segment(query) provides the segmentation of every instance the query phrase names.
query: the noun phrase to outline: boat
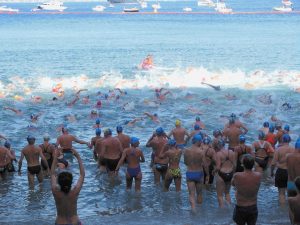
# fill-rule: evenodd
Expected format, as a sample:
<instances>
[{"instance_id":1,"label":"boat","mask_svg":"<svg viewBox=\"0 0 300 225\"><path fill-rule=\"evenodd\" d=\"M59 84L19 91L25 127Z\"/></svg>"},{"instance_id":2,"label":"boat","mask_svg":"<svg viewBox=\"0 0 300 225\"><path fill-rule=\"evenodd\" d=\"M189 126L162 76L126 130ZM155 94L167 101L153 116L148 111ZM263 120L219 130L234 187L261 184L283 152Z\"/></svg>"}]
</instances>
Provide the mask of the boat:
<instances>
[{"instance_id":1,"label":"boat","mask_svg":"<svg viewBox=\"0 0 300 225\"><path fill-rule=\"evenodd\" d=\"M274 11L287 12L292 12L293 8L292 10L292 7L288 6L283 6L285 5L278 7L274 7L273 9Z\"/></svg>"},{"instance_id":2,"label":"boat","mask_svg":"<svg viewBox=\"0 0 300 225\"><path fill-rule=\"evenodd\" d=\"M93 8L92 9L93 11L102 12L103 12L106 7L101 5L98 5Z\"/></svg>"},{"instance_id":3,"label":"boat","mask_svg":"<svg viewBox=\"0 0 300 225\"><path fill-rule=\"evenodd\" d=\"M189 7L185 7L184 9L183 7L183 11L187 12L191 12L192 10L193 9Z\"/></svg>"},{"instance_id":4,"label":"boat","mask_svg":"<svg viewBox=\"0 0 300 225\"><path fill-rule=\"evenodd\" d=\"M232 13L232 9L231 8L227 8L225 3L224 1L220 1L219 3L219 0L216 4L215 10L220 13L226 14L228 13Z\"/></svg>"},{"instance_id":5,"label":"boat","mask_svg":"<svg viewBox=\"0 0 300 225\"><path fill-rule=\"evenodd\" d=\"M215 3L211 0L198 0L197 4L199 5L197 6L202 6L215 7Z\"/></svg>"},{"instance_id":6,"label":"boat","mask_svg":"<svg viewBox=\"0 0 300 225\"><path fill-rule=\"evenodd\" d=\"M42 3L43 4L36 6L38 7L32 10L33 11L44 10L55 11L59 11L61 12L68 8L64 6L63 7L63 3L58 1L50 1L52 2L48 2Z\"/></svg>"},{"instance_id":7,"label":"boat","mask_svg":"<svg viewBox=\"0 0 300 225\"><path fill-rule=\"evenodd\" d=\"M141 1L139 2L141 7L142 8L147 8L148 6L146 1Z\"/></svg>"},{"instance_id":8,"label":"boat","mask_svg":"<svg viewBox=\"0 0 300 225\"><path fill-rule=\"evenodd\" d=\"M292 6L293 3L291 1L287 0L283 0L282 3L283 5L288 6Z\"/></svg>"},{"instance_id":9,"label":"boat","mask_svg":"<svg viewBox=\"0 0 300 225\"><path fill-rule=\"evenodd\" d=\"M19 12L19 9L16 9L10 8L6 6L0 6L0 12Z\"/></svg>"},{"instance_id":10,"label":"boat","mask_svg":"<svg viewBox=\"0 0 300 225\"><path fill-rule=\"evenodd\" d=\"M128 13L132 13L139 12L139 9L135 7L131 8L123 8L123 12Z\"/></svg>"}]
</instances>

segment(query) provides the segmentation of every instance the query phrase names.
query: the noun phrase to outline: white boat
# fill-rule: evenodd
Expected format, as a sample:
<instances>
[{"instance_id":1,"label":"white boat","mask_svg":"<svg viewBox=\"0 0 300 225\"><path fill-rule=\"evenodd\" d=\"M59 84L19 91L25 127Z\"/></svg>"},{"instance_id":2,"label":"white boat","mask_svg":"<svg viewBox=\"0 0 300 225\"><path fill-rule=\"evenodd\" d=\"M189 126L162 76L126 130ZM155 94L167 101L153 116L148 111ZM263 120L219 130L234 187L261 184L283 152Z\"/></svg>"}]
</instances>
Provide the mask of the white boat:
<instances>
[{"instance_id":1,"label":"white boat","mask_svg":"<svg viewBox=\"0 0 300 225\"><path fill-rule=\"evenodd\" d=\"M0 6L0 12L19 12L19 9L16 9L10 8L6 6Z\"/></svg>"},{"instance_id":2,"label":"white boat","mask_svg":"<svg viewBox=\"0 0 300 225\"><path fill-rule=\"evenodd\" d=\"M141 1L140 4L141 8L147 8L148 6L146 1Z\"/></svg>"},{"instance_id":3,"label":"white boat","mask_svg":"<svg viewBox=\"0 0 300 225\"><path fill-rule=\"evenodd\" d=\"M199 5L197 6L202 6L215 7L215 3L211 0L198 0L197 4Z\"/></svg>"},{"instance_id":4,"label":"white boat","mask_svg":"<svg viewBox=\"0 0 300 225\"><path fill-rule=\"evenodd\" d=\"M98 5L93 8L92 9L93 11L102 12L106 9L106 7L101 5Z\"/></svg>"},{"instance_id":5,"label":"white boat","mask_svg":"<svg viewBox=\"0 0 300 225\"><path fill-rule=\"evenodd\" d=\"M131 8L123 8L123 12L130 13L140 12L139 11L139 9L135 7Z\"/></svg>"},{"instance_id":6,"label":"white boat","mask_svg":"<svg viewBox=\"0 0 300 225\"><path fill-rule=\"evenodd\" d=\"M110 8L114 8L114 4L110 3L108 7Z\"/></svg>"},{"instance_id":7,"label":"white boat","mask_svg":"<svg viewBox=\"0 0 300 225\"><path fill-rule=\"evenodd\" d=\"M217 2L216 5L215 9L217 12L226 14L228 13L232 13L232 9L231 8L227 8L225 2L221 1L223 2Z\"/></svg>"},{"instance_id":8,"label":"white boat","mask_svg":"<svg viewBox=\"0 0 300 225\"><path fill-rule=\"evenodd\" d=\"M33 11L43 10L56 11L60 11L60 12L64 11L67 7L63 6L63 3L58 1L50 1L52 2L47 2L37 6L38 7L32 10Z\"/></svg>"},{"instance_id":9,"label":"white boat","mask_svg":"<svg viewBox=\"0 0 300 225\"><path fill-rule=\"evenodd\" d=\"M183 11L187 12L191 12L192 10L193 9L189 7L185 7L184 9L183 7Z\"/></svg>"},{"instance_id":10,"label":"white boat","mask_svg":"<svg viewBox=\"0 0 300 225\"><path fill-rule=\"evenodd\" d=\"M274 7L273 9L274 11L287 12L292 12L293 9L289 6L283 6L285 5L278 7Z\"/></svg>"},{"instance_id":11,"label":"white boat","mask_svg":"<svg viewBox=\"0 0 300 225\"><path fill-rule=\"evenodd\" d=\"M292 6L293 3L291 1L287 0L283 0L282 3L284 6Z\"/></svg>"}]
</instances>

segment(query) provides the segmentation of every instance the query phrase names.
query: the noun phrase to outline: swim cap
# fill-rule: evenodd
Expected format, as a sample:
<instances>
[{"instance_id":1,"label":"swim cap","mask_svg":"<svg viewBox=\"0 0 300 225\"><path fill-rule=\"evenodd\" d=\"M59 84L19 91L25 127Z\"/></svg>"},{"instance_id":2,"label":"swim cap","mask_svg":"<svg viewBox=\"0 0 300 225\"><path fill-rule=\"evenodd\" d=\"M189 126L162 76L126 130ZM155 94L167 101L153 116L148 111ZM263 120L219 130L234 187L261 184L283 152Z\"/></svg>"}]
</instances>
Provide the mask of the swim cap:
<instances>
[{"instance_id":1,"label":"swim cap","mask_svg":"<svg viewBox=\"0 0 300 225\"><path fill-rule=\"evenodd\" d=\"M223 148L225 146L225 142L222 138L218 140L217 147L219 150Z\"/></svg>"},{"instance_id":2,"label":"swim cap","mask_svg":"<svg viewBox=\"0 0 300 225\"><path fill-rule=\"evenodd\" d=\"M298 138L295 144L295 149L296 149L300 150L300 138Z\"/></svg>"},{"instance_id":3,"label":"swim cap","mask_svg":"<svg viewBox=\"0 0 300 225\"><path fill-rule=\"evenodd\" d=\"M32 119L34 119L35 118L35 114L31 114L30 117Z\"/></svg>"},{"instance_id":4,"label":"swim cap","mask_svg":"<svg viewBox=\"0 0 300 225\"><path fill-rule=\"evenodd\" d=\"M244 135L240 135L239 137L239 141L243 143L247 140L246 139Z\"/></svg>"},{"instance_id":5,"label":"swim cap","mask_svg":"<svg viewBox=\"0 0 300 225\"><path fill-rule=\"evenodd\" d=\"M200 117L198 115L196 118L196 121L200 121Z\"/></svg>"},{"instance_id":6,"label":"swim cap","mask_svg":"<svg viewBox=\"0 0 300 225\"><path fill-rule=\"evenodd\" d=\"M258 137L261 141L262 140L265 138L265 133L263 131L259 131Z\"/></svg>"},{"instance_id":7,"label":"swim cap","mask_svg":"<svg viewBox=\"0 0 300 225\"><path fill-rule=\"evenodd\" d=\"M175 139L169 139L168 141L168 145L173 146L177 145L176 144L176 143Z\"/></svg>"},{"instance_id":8,"label":"swim cap","mask_svg":"<svg viewBox=\"0 0 300 225\"><path fill-rule=\"evenodd\" d=\"M105 130L104 133L105 136L109 135L113 135L112 134L111 128L110 130L109 128Z\"/></svg>"},{"instance_id":9,"label":"swim cap","mask_svg":"<svg viewBox=\"0 0 300 225\"><path fill-rule=\"evenodd\" d=\"M285 131L289 131L290 129L289 125L285 125L284 128Z\"/></svg>"},{"instance_id":10,"label":"swim cap","mask_svg":"<svg viewBox=\"0 0 300 225\"><path fill-rule=\"evenodd\" d=\"M181 125L181 121L177 119L175 122L176 127L177 126L180 126Z\"/></svg>"},{"instance_id":11,"label":"swim cap","mask_svg":"<svg viewBox=\"0 0 300 225\"><path fill-rule=\"evenodd\" d=\"M95 133L97 135L101 135L101 129L100 128L96 128Z\"/></svg>"},{"instance_id":12,"label":"swim cap","mask_svg":"<svg viewBox=\"0 0 300 225\"><path fill-rule=\"evenodd\" d=\"M139 139L135 137L131 137L130 142L131 144L135 144L139 142Z\"/></svg>"},{"instance_id":13,"label":"swim cap","mask_svg":"<svg viewBox=\"0 0 300 225\"><path fill-rule=\"evenodd\" d=\"M123 131L122 125L121 127L120 125L116 127L116 131L119 133Z\"/></svg>"},{"instance_id":14,"label":"swim cap","mask_svg":"<svg viewBox=\"0 0 300 225\"><path fill-rule=\"evenodd\" d=\"M269 132L274 133L275 128L274 127L273 125L270 125L269 130Z\"/></svg>"},{"instance_id":15,"label":"swim cap","mask_svg":"<svg viewBox=\"0 0 300 225\"><path fill-rule=\"evenodd\" d=\"M204 136L203 143L208 145L211 141L210 137L206 136L205 138Z\"/></svg>"},{"instance_id":16,"label":"swim cap","mask_svg":"<svg viewBox=\"0 0 300 225\"><path fill-rule=\"evenodd\" d=\"M98 117L96 120L96 124L100 124L100 119Z\"/></svg>"},{"instance_id":17,"label":"swim cap","mask_svg":"<svg viewBox=\"0 0 300 225\"><path fill-rule=\"evenodd\" d=\"M102 105L102 104L101 100L98 100L96 104L98 107Z\"/></svg>"},{"instance_id":18,"label":"swim cap","mask_svg":"<svg viewBox=\"0 0 300 225\"><path fill-rule=\"evenodd\" d=\"M157 117L159 115L156 113L154 113L153 116Z\"/></svg>"},{"instance_id":19,"label":"swim cap","mask_svg":"<svg viewBox=\"0 0 300 225\"><path fill-rule=\"evenodd\" d=\"M49 134L45 133L47 134L44 134L43 139L46 141L50 140L50 138Z\"/></svg>"},{"instance_id":20,"label":"swim cap","mask_svg":"<svg viewBox=\"0 0 300 225\"><path fill-rule=\"evenodd\" d=\"M213 131L213 136L216 136L214 137L221 135L222 134L220 130L218 129Z\"/></svg>"},{"instance_id":21,"label":"swim cap","mask_svg":"<svg viewBox=\"0 0 300 225\"><path fill-rule=\"evenodd\" d=\"M131 120L125 120L124 125L127 125L130 121Z\"/></svg>"},{"instance_id":22,"label":"swim cap","mask_svg":"<svg viewBox=\"0 0 300 225\"><path fill-rule=\"evenodd\" d=\"M33 135L28 135L27 140L28 142L33 141L35 141L35 137L31 136Z\"/></svg>"},{"instance_id":23,"label":"swim cap","mask_svg":"<svg viewBox=\"0 0 300 225\"><path fill-rule=\"evenodd\" d=\"M289 134L284 134L282 138L283 142L285 143L289 143L291 140L291 138Z\"/></svg>"},{"instance_id":24,"label":"swim cap","mask_svg":"<svg viewBox=\"0 0 300 225\"><path fill-rule=\"evenodd\" d=\"M194 136L193 135L192 142L194 144L198 142L201 142L202 140L202 139L201 135L198 134Z\"/></svg>"},{"instance_id":25,"label":"swim cap","mask_svg":"<svg viewBox=\"0 0 300 225\"><path fill-rule=\"evenodd\" d=\"M263 123L264 128L265 127L269 127L269 121L268 123L267 121Z\"/></svg>"},{"instance_id":26,"label":"swim cap","mask_svg":"<svg viewBox=\"0 0 300 225\"><path fill-rule=\"evenodd\" d=\"M9 149L11 146L10 142L9 141L5 141L4 146L5 147Z\"/></svg>"},{"instance_id":27,"label":"swim cap","mask_svg":"<svg viewBox=\"0 0 300 225\"><path fill-rule=\"evenodd\" d=\"M165 132L164 131L162 127L160 127L156 129L156 134L160 136L161 135Z\"/></svg>"},{"instance_id":28,"label":"swim cap","mask_svg":"<svg viewBox=\"0 0 300 225\"><path fill-rule=\"evenodd\" d=\"M200 130L200 128L199 124L195 124L194 126L194 130Z\"/></svg>"},{"instance_id":29,"label":"swim cap","mask_svg":"<svg viewBox=\"0 0 300 225\"><path fill-rule=\"evenodd\" d=\"M236 116L233 112L230 116L231 118L236 119Z\"/></svg>"},{"instance_id":30,"label":"swim cap","mask_svg":"<svg viewBox=\"0 0 300 225\"><path fill-rule=\"evenodd\" d=\"M97 114L97 111L93 109L92 111L91 109L91 114Z\"/></svg>"}]
</instances>

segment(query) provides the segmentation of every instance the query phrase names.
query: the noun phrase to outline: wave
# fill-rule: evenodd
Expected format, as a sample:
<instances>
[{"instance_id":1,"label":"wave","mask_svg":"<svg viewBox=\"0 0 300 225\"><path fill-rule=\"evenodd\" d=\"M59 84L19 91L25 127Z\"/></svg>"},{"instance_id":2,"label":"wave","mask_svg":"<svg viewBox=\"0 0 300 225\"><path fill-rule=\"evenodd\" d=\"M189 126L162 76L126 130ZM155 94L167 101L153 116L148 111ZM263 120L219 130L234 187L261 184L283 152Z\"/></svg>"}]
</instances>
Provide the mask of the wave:
<instances>
[{"instance_id":1,"label":"wave","mask_svg":"<svg viewBox=\"0 0 300 225\"><path fill-rule=\"evenodd\" d=\"M58 91L55 89L62 90L77 90L85 88L90 90L108 88L136 89L164 87L173 88L210 88L201 82L222 86L220 88L236 88L248 90L259 89L276 88L280 87L287 88L300 92L300 71L279 71L279 70L268 72L262 70L258 70L250 72L246 72L241 70L232 70L226 69L213 71L203 67L175 68L170 68L156 67L147 71L138 70L134 69L131 75L129 76L117 71L102 72L99 76L91 76L84 74L57 78L57 77L42 75L38 77L28 77L14 76L0 82L0 97L13 96L21 98L38 94L45 94Z\"/></svg>"}]
</instances>

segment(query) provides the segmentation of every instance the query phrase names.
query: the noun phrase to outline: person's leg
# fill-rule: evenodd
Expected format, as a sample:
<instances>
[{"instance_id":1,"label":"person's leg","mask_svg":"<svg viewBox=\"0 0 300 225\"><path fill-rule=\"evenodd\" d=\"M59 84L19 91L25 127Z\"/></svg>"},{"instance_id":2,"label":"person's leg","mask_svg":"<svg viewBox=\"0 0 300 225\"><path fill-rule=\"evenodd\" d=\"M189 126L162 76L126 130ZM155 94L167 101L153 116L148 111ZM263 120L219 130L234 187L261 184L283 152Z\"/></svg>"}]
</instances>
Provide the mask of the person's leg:
<instances>
[{"instance_id":1,"label":"person's leg","mask_svg":"<svg viewBox=\"0 0 300 225\"><path fill-rule=\"evenodd\" d=\"M37 174L38 182L40 183L44 182L43 181L44 176L42 170L39 170L41 171Z\"/></svg>"},{"instance_id":2,"label":"person's leg","mask_svg":"<svg viewBox=\"0 0 300 225\"><path fill-rule=\"evenodd\" d=\"M230 181L229 183L226 183L225 186L225 198L227 203L230 204L231 204L231 199L229 191L230 192L231 185Z\"/></svg>"},{"instance_id":3,"label":"person's leg","mask_svg":"<svg viewBox=\"0 0 300 225\"><path fill-rule=\"evenodd\" d=\"M176 192L180 192L181 190L181 177L178 177L174 179L176 190Z\"/></svg>"},{"instance_id":4,"label":"person's leg","mask_svg":"<svg viewBox=\"0 0 300 225\"><path fill-rule=\"evenodd\" d=\"M165 192L169 191L169 188L172 182L173 178L171 174L169 173L167 173L164 180L164 191L167 191Z\"/></svg>"},{"instance_id":5,"label":"person's leg","mask_svg":"<svg viewBox=\"0 0 300 225\"><path fill-rule=\"evenodd\" d=\"M155 167L154 172L154 182L155 184L159 184L160 182L160 178L161 174L160 171L158 171Z\"/></svg>"},{"instance_id":6,"label":"person's leg","mask_svg":"<svg viewBox=\"0 0 300 225\"><path fill-rule=\"evenodd\" d=\"M126 174L126 189L127 191L131 190L132 187L133 177L131 177L127 172Z\"/></svg>"},{"instance_id":7,"label":"person's leg","mask_svg":"<svg viewBox=\"0 0 300 225\"><path fill-rule=\"evenodd\" d=\"M195 184L194 182L187 181L187 185L189 193L189 199L192 211L195 211L196 207L195 198L195 193L196 189Z\"/></svg>"},{"instance_id":8,"label":"person's leg","mask_svg":"<svg viewBox=\"0 0 300 225\"><path fill-rule=\"evenodd\" d=\"M224 205L223 194L225 191L225 184L222 178L218 175L216 178L216 187L218 202L220 207L222 208Z\"/></svg>"},{"instance_id":9,"label":"person's leg","mask_svg":"<svg viewBox=\"0 0 300 225\"><path fill-rule=\"evenodd\" d=\"M279 200L280 204L284 204L286 201L286 197L285 192L286 194L286 188L278 188L279 196Z\"/></svg>"},{"instance_id":10,"label":"person's leg","mask_svg":"<svg viewBox=\"0 0 300 225\"><path fill-rule=\"evenodd\" d=\"M202 204L203 199L202 198L202 188L203 182L201 179L201 182L197 182L196 185L197 200L198 205L199 204Z\"/></svg>"},{"instance_id":11,"label":"person's leg","mask_svg":"<svg viewBox=\"0 0 300 225\"><path fill-rule=\"evenodd\" d=\"M142 175L142 173L140 172L135 179L135 190L136 192L140 192L141 190Z\"/></svg>"},{"instance_id":12,"label":"person's leg","mask_svg":"<svg viewBox=\"0 0 300 225\"><path fill-rule=\"evenodd\" d=\"M33 175L29 172L27 172L29 186L31 190L32 189L34 188L34 175Z\"/></svg>"}]
</instances>

